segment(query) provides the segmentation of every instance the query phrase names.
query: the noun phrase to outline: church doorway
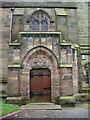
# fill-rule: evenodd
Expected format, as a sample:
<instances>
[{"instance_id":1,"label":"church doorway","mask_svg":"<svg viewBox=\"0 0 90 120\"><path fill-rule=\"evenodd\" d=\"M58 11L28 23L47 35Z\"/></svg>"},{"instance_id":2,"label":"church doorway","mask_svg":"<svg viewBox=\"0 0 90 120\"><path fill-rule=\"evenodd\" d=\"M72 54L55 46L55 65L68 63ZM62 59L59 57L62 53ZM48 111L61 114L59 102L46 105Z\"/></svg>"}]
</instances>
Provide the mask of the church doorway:
<instances>
[{"instance_id":1,"label":"church doorway","mask_svg":"<svg viewBox=\"0 0 90 120\"><path fill-rule=\"evenodd\" d=\"M33 68L30 72L30 96L31 102L50 102L51 100L51 73L49 69L47 68Z\"/></svg>"}]
</instances>

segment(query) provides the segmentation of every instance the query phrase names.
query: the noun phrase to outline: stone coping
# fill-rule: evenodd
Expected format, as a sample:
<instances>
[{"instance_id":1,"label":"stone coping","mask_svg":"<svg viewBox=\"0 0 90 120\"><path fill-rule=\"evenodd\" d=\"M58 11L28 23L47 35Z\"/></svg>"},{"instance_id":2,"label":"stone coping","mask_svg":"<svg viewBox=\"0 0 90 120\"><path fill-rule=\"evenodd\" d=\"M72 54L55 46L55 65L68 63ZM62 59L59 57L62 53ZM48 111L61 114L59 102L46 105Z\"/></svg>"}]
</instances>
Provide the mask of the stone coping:
<instances>
[{"instance_id":1,"label":"stone coping","mask_svg":"<svg viewBox=\"0 0 90 120\"><path fill-rule=\"evenodd\" d=\"M2 4L0 5L5 8L16 7L24 8L25 7L38 7L51 8L59 8L57 7L64 8L68 8L77 9L76 3L74 2L60 2L59 0L55 1L53 0L53 2L52 2L49 0L48 1L42 0L41 1L37 0L37 2L35 1L32 2L31 0L20 0L22 1L14 0L16 1L10 0L3 0Z\"/></svg>"}]
</instances>

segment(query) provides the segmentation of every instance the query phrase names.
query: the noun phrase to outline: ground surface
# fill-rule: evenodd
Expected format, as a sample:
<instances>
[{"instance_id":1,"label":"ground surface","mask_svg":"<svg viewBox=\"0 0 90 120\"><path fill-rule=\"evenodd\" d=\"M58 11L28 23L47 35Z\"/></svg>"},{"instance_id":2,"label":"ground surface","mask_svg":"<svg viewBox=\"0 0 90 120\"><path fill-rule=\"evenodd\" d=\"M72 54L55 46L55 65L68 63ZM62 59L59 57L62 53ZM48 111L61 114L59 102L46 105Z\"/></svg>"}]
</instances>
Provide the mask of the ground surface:
<instances>
[{"instance_id":1,"label":"ground surface","mask_svg":"<svg viewBox=\"0 0 90 120\"><path fill-rule=\"evenodd\" d=\"M20 109L20 106L11 104L6 104L5 101L6 100L0 99L0 116L3 116L10 113Z\"/></svg>"},{"instance_id":2,"label":"ground surface","mask_svg":"<svg viewBox=\"0 0 90 120\"><path fill-rule=\"evenodd\" d=\"M45 110L46 109L40 110L35 110L25 109L21 110L17 113L11 116L8 117L21 118L88 118L89 116L88 117L89 113L89 110L87 108L87 104L82 104L84 105L80 104L75 107L65 107L61 109L63 110L49 110L51 109Z\"/></svg>"}]
</instances>

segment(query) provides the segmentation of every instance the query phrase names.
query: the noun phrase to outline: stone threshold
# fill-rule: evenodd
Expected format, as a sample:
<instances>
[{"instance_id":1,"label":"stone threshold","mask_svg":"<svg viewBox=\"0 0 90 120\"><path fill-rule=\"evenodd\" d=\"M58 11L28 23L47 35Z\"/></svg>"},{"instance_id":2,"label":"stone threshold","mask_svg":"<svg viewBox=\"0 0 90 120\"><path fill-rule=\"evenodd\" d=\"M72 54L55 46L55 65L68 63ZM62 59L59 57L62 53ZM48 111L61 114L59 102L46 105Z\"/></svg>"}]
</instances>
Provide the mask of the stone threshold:
<instances>
[{"instance_id":1,"label":"stone threshold","mask_svg":"<svg viewBox=\"0 0 90 120\"><path fill-rule=\"evenodd\" d=\"M59 105L57 105L53 103L28 103L30 104L22 105L20 109L22 110L23 109L38 110L62 110L61 106Z\"/></svg>"}]
</instances>

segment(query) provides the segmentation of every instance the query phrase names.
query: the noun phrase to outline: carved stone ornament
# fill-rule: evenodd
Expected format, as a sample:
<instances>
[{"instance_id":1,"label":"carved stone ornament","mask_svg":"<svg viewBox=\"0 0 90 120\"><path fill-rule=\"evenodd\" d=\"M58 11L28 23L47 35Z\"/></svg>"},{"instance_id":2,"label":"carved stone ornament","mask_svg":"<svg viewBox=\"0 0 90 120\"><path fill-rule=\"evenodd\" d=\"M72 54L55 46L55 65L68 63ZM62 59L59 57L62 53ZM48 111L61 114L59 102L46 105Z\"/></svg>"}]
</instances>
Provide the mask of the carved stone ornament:
<instances>
[{"instance_id":1,"label":"carved stone ornament","mask_svg":"<svg viewBox=\"0 0 90 120\"><path fill-rule=\"evenodd\" d=\"M31 64L32 67L49 67L50 65L50 61L44 56L38 56L34 58L33 59L33 60Z\"/></svg>"}]
</instances>

